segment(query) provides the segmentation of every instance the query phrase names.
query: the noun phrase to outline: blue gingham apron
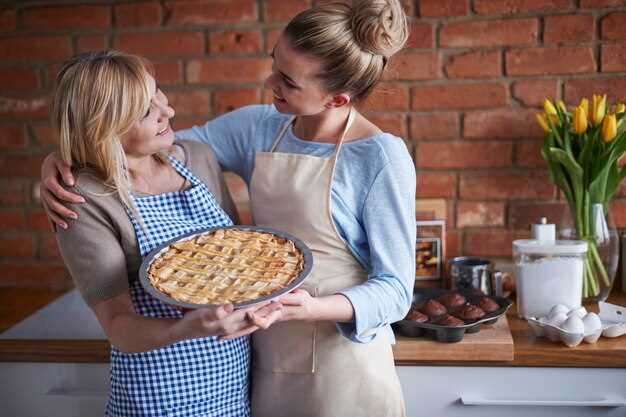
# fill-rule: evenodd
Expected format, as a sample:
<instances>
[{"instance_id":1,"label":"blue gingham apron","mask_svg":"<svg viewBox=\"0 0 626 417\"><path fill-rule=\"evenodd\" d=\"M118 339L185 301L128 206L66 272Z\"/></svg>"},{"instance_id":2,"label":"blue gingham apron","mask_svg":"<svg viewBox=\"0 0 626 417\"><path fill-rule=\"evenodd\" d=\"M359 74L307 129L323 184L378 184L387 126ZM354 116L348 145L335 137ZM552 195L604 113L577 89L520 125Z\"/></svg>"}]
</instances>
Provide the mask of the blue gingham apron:
<instances>
[{"instance_id":1,"label":"blue gingham apron","mask_svg":"<svg viewBox=\"0 0 626 417\"><path fill-rule=\"evenodd\" d=\"M213 337L182 341L159 349L141 353L125 354L112 346L111 353L111 393L105 412L107 416L124 417L130 416L189 417L211 416L228 417L246 417L250 414L248 393L249 337L244 337L229 341L219 342ZM178 161L170 156L170 162L176 171L192 184L187 190L134 198L137 209L144 223L143 227L130 216L138 238L141 255L145 255L162 243L183 234L206 227L232 225L232 221L221 208L207 187ZM184 314L149 295L136 280L131 284L130 295L136 312L143 316L163 318L180 318Z\"/></svg>"}]
</instances>

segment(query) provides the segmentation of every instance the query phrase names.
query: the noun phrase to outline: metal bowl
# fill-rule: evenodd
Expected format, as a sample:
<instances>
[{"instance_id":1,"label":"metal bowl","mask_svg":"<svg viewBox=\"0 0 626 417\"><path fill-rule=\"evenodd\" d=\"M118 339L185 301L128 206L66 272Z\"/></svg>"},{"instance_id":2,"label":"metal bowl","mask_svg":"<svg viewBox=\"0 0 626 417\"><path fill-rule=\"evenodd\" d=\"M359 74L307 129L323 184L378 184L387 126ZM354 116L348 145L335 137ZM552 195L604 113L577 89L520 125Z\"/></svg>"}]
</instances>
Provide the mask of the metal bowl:
<instances>
[{"instance_id":1,"label":"metal bowl","mask_svg":"<svg viewBox=\"0 0 626 417\"><path fill-rule=\"evenodd\" d=\"M233 304L235 309L245 308L253 305L270 301L299 287L312 270L313 264L313 257L311 251L305 243L299 239L285 232L266 227L239 225L235 226L203 228L177 237L160 245L149 253L143 260L139 270L139 277L141 285L149 294L163 302L170 305L186 309L195 309L214 306L218 306L215 304L197 304L178 301L168 295L161 292L152 286L148 276L148 272L152 263L170 248L169 246L180 241L189 240L199 235L218 230L225 230L232 229L246 231L253 231L270 233L292 241L297 249L299 249L303 255L304 261L304 265L303 269L300 273L288 286L269 295L255 299Z\"/></svg>"}]
</instances>

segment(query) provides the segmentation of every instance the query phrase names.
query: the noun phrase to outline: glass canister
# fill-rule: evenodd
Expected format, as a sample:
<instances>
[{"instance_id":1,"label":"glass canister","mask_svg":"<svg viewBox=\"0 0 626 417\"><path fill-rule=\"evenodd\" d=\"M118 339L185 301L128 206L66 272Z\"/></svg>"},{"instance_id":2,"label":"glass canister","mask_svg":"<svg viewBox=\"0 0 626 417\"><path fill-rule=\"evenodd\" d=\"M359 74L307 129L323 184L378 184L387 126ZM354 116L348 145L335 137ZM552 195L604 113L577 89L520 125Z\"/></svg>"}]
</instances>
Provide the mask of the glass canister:
<instances>
[{"instance_id":1,"label":"glass canister","mask_svg":"<svg viewBox=\"0 0 626 417\"><path fill-rule=\"evenodd\" d=\"M571 309L581 307L584 264L588 247L587 241L570 240L529 239L513 241L513 252L515 267L518 316L523 317L538 317L547 315L552 307L557 304L562 304Z\"/></svg>"}]
</instances>

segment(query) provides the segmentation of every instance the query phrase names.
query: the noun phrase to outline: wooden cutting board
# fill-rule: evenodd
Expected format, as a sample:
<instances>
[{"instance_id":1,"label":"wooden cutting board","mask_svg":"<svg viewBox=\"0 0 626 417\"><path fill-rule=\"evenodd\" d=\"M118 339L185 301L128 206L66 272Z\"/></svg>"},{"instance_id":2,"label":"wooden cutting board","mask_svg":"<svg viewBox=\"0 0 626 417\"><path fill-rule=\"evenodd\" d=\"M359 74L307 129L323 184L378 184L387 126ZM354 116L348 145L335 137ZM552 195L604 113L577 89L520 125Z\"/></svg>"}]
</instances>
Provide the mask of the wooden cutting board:
<instances>
[{"instance_id":1,"label":"wooden cutting board","mask_svg":"<svg viewBox=\"0 0 626 417\"><path fill-rule=\"evenodd\" d=\"M514 357L514 349L513 338L505 314L494 325L483 326L479 332L472 334L465 334L462 340L456 343L442 343L426 337L412 338L396 335L396 343L393 347L394 359L398 362L433 361L452 362L457 361L461 362L476 361L482 362L489 361L512 361Z\"/></svg>"}]
</instances>

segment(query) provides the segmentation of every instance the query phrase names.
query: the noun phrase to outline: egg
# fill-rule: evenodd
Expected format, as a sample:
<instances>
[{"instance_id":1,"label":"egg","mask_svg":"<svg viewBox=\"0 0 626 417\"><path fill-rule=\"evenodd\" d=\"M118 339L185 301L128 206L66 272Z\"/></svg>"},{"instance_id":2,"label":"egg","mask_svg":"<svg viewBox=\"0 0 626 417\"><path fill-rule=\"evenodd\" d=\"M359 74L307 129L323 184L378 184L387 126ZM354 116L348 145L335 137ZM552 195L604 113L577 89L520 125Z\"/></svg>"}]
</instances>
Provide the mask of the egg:
<instances>
[{"instance_id":1,"label":"egg","mask_svg":"<svg viewBox=\"0 0 626 417\"><path fill-rule=\"evenodd\" d=\"M585 315L582 320L584 327L584 333L587 335L591 334L601 329L602 325L601 321L599 317L596 313L590 312Z\"/></svg>"},{"instance_id":2,"label":"egg","mask_svg":"<svg viewBox=\"0 0 626 417\"><path fill-rule=\"evenodd\" d=\"M562 312L558 312L555 316L551 317L548 318L548 324L561 328L563 323L567 320L567 316L566 314Z\"/></svg>"},{"instance_id":3,"label":"egg","mask_svg":"<svg viewBox=\"0 0 626 417\"><path fill-rule=\"evenodd\" d=\"M580 307L573 309L568 313L567 314L568 318L572 316L572 315L576 315L580 318L582 319L587 313L587 311L584 306L583 308L582 306Z\"/></svg>"},{"instance_id":4,"label":"egg","mask_svg":"<svg viewBox=\"0 0 626 417\"><path fill-rule=\"evenodd\" d=\"M570 309L566 306L562 304L556 304L551 308L549 313L547 317L551 319L557 315L559 313L561 313L568 314L568 313Z\"/></svg>"},{"instance_id":5,"label":"egg","mask_svg":"<svg viewBox=\"0 0 626 417\"><path fill-rule=\"evenodd\" d=\"M582 319L576 315L572 315L564 321L561 327L565 332L573 334L584 334L585 330L584 324Z\"/></svg>"}]
</instances>

